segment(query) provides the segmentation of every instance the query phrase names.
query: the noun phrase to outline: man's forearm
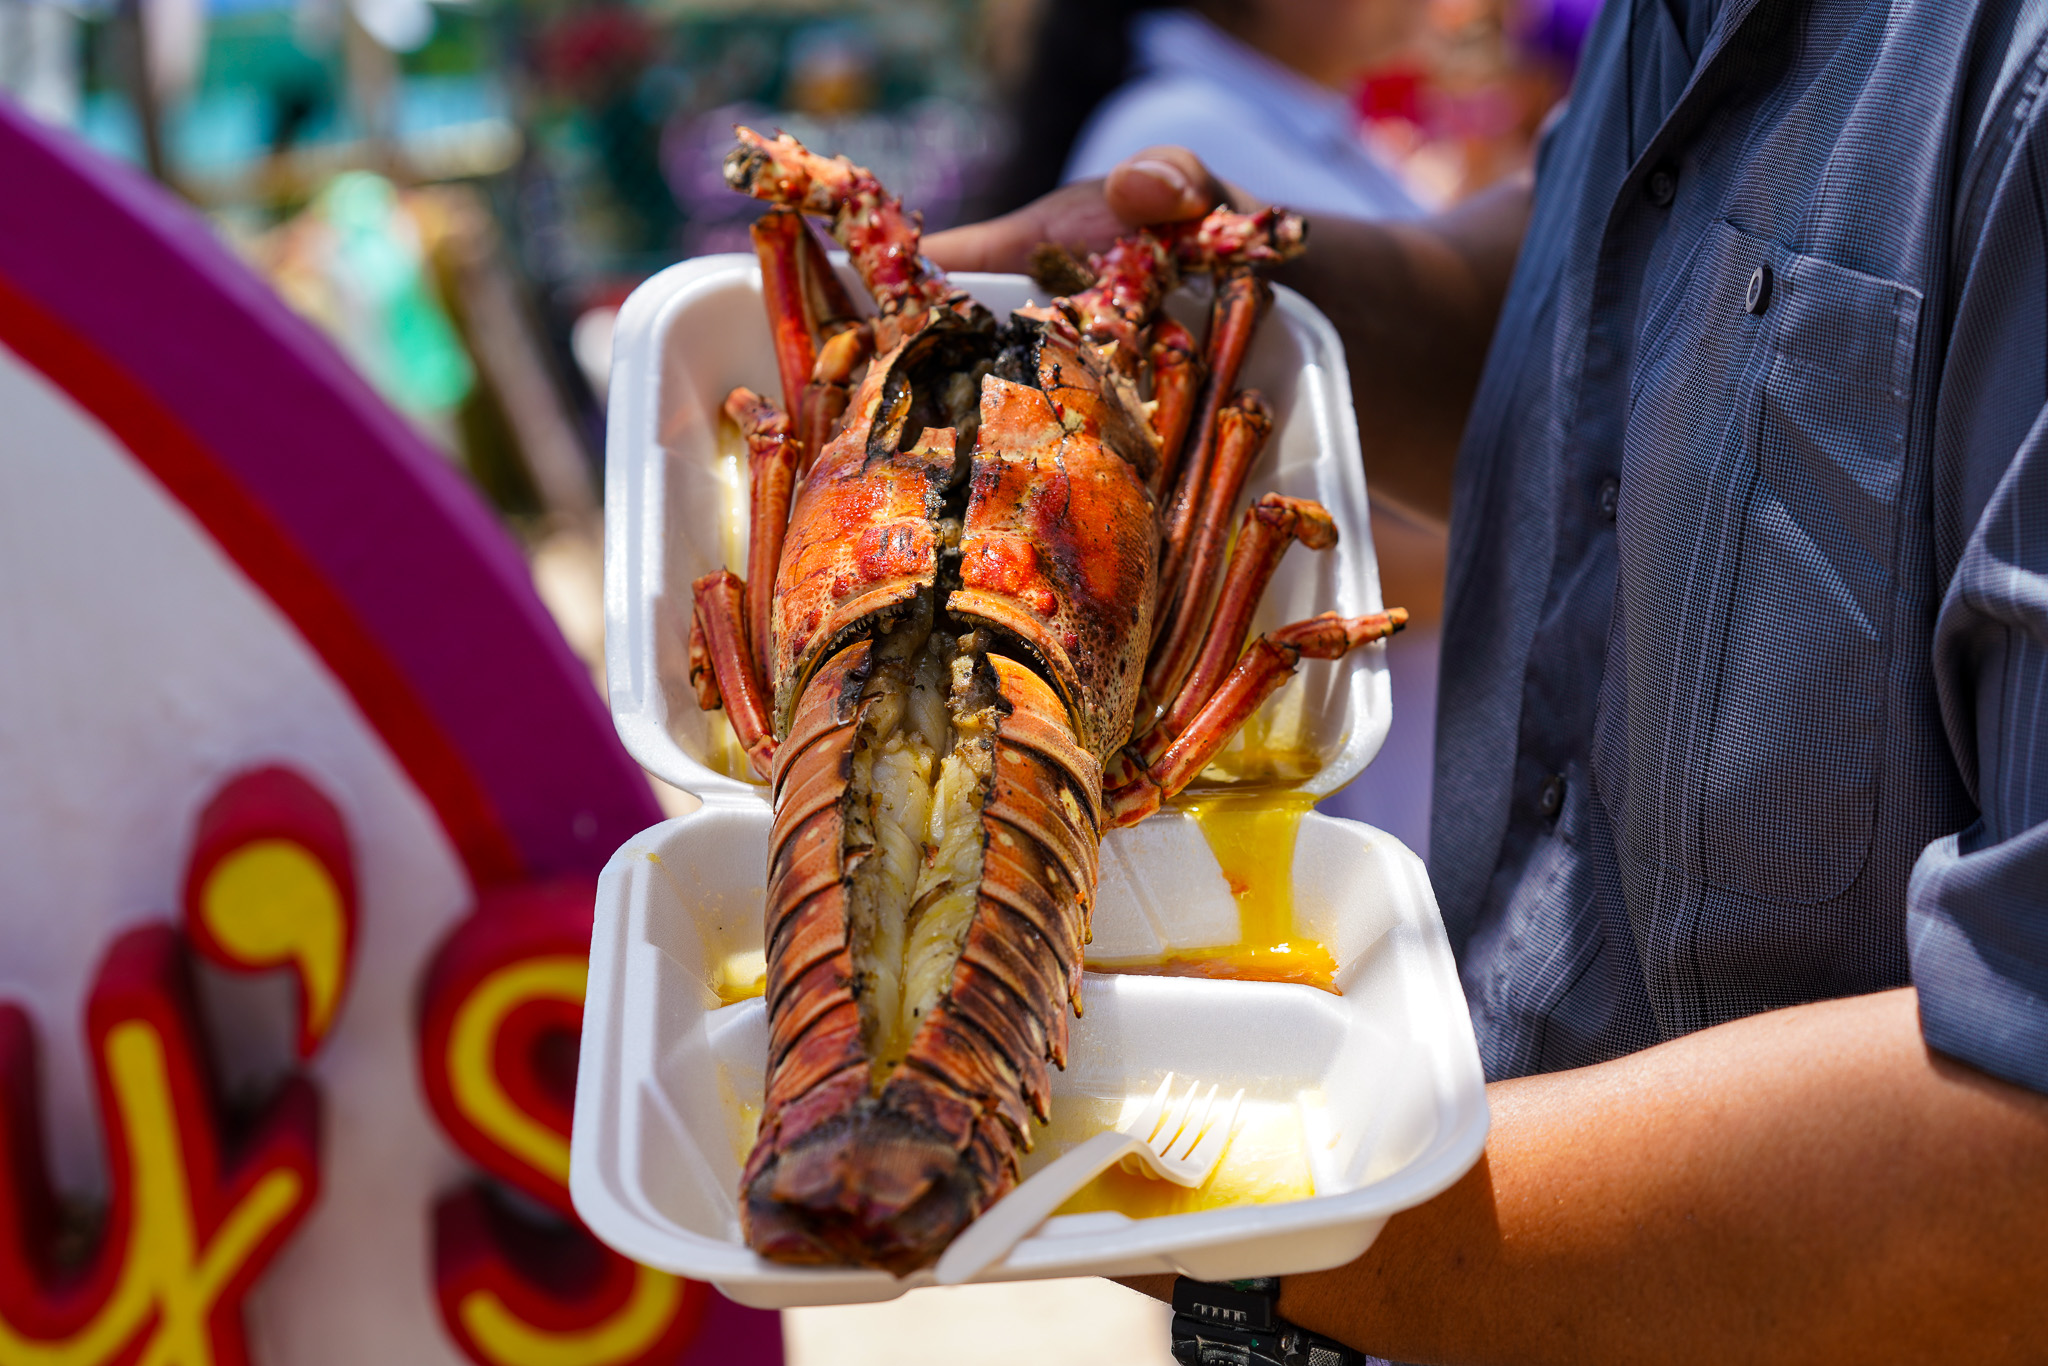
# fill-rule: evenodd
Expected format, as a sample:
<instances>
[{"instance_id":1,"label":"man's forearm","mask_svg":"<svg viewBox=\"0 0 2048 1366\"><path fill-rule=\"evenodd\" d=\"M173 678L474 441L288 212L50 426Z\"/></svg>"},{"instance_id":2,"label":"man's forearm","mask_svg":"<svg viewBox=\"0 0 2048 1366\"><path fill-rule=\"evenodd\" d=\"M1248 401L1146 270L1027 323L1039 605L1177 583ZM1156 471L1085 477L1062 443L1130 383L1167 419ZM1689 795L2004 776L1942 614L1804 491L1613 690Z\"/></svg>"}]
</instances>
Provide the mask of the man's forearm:
<instances>
[{"instance_id":1,"label":"man's forearm","mask_svg":"<svg viewBox=\"0 0 2048 1366\"><path fill-rule=\"evenodd\" d=\"M1309 253L1273 277L1302 292L1331 318L1345 342L1368 474L1374 494L1413 514L1441 522L1448 516L1453 458L1527 222L1531 195L1530 178L1520 175L1490 188L1444 214L1413 224L1312 219Z\"/></svg>"},{"instance_id":2,"label":"man's forearm","mask_svg":"<svg viewBox=\"0 0 2048 1366\"><path fill-rule=\"evenodd\" d=\"M1395 1360L1472 1363L2038 1361L2048 1349L2048 1101L1928 1052L1920 1038L1914 993L1904 990L1786 1010L1723 1025L1613 1063L1490 1087L1495 1122L1483 1163L1444 1196L1394 1219L1363 1259L1342 1269L1284 1280L1280 1311L1298 1323Z\"/></svg>"}]
</instances>

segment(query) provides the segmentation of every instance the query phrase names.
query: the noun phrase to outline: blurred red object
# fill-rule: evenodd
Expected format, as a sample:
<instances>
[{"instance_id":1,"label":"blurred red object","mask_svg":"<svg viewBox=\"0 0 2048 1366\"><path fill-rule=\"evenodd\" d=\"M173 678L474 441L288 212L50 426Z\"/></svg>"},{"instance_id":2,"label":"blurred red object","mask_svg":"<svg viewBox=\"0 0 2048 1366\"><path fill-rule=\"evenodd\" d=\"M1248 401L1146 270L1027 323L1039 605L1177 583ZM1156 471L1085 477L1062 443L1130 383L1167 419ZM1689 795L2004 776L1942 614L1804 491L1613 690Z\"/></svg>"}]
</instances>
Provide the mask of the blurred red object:
<instances>
[{"instance_id":1,"label":"blurred red object","mask_svg":"<svg viewBox=\"0 0 2048 1366\"><path fill-rule=\"evenodd\" d=\"M1368 122L1399 120L1419 125L1423 122L1423 92L1427 77L1419 67L1403 65L1386 68L1368 75L1359 89L1356 99L1356 109L1361 119Z\"/></svg>"},{"instance_id":2,"label":"blurred red object","mask_svg":"<svg viewBox=\"0 0 2048 1366\"><path fill-rule=\"evenodd\" d=\"M534 66L550 84L570 92L597 95L614 82L637 75L655 56L660 38L652 23L640 12L622 5L604 5L567 14L545 28L536 40Z\"/></svg>"}]
</instances>

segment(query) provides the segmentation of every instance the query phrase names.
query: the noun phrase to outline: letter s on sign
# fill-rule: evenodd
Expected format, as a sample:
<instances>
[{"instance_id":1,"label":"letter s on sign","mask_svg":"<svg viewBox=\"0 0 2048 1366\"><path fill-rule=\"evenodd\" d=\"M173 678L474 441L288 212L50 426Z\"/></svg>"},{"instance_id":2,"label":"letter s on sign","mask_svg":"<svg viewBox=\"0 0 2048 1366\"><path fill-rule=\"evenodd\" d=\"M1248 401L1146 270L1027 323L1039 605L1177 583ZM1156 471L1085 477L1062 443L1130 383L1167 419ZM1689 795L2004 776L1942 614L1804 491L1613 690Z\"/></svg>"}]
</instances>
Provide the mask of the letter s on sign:
<instances>
[{"instance_id":1,"label":"letter s on sign","mask_svg":"<svg viewBox=\"0 0 2048 1366\"><path fill-rule=\"evenodd\" d=\"M542 1224L478 1183L441 1200L435 1211L435 1287L446 1326L470 1357L484 1366L637 1366L672 1362L698 1332L709 1288L638 1265L603 1246L576 1222L568 1191L570 1121L595 890L595 879L567 880L482 892L477 911L446 940L426 976L420 1031L421 1072L435 1117L464 1154L497 1179L567 1218L567 1224Z\"/></svg>"}]
</instances>

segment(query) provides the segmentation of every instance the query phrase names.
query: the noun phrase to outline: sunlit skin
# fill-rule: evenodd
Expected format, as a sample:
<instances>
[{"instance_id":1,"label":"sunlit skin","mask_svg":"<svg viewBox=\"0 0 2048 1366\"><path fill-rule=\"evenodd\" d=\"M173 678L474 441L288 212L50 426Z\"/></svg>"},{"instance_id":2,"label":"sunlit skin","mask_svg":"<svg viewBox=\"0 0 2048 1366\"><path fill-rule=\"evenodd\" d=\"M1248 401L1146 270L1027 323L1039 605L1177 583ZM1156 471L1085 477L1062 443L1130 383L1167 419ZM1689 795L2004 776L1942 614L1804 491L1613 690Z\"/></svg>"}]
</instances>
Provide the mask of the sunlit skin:
<instances>
[{"instance_id":1,"label":"sunlit skin","mask_svg":"<svg viewBox=\"0 0 2048 1366\"><path fill-rule=\"evenodd\" d=\"M1283 1315L1375 1354L1406 1361L1462 1363L2036 1361L2048 1350L2048 1100L1931 1052L1923 1043L1911 988L1766 1013L1712 1028L1611 1063L1489 1087L1494 1122L1485 1159L1446 1194L1394 1219L1364 1258L1341 1269L1283 1280ZM1429 220L1399 226L1318 219L1311 254L1278 275L1322 307L1343 334L1360 412L1372 415L1374 490L1433 518L1447 515L1454 448L1528 217L1530 184L1516 179ZM1184 149L1145 151L1101 180L1068 186L1005 218L928 237L927 253L948 270L1018 270L1039 239L1099 245L1127 225L1188 217L1231 195ZM1160 1276L1129 1283L1164 1298L1172 1281Z\"/></svg>"}]
</instances>

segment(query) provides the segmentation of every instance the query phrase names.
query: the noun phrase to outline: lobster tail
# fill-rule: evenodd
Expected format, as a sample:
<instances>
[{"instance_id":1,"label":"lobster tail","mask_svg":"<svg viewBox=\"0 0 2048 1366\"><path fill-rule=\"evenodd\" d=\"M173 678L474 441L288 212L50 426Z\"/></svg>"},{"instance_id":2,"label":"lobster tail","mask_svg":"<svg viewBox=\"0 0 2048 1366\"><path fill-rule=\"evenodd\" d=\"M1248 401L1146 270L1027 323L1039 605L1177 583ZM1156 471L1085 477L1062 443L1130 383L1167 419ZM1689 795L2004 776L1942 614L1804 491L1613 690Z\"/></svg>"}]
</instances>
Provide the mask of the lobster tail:
<instances>
[{"instance_id":1,"label":"lobster tail","mask_svg":"<svg viewBox=\"0 0 2048 1366\"><path fill-rule=\"evenodd\" d=\"M843 648L811 678L777 759L768 902L769 1079L760 1137L743 1176L743 1215L751 1244L776 1261L868 1264L900 1273L930 1263L966 1223L1014 1184L1032 1124L1050 1116L1050 1064L1065 1062L1067 1004L1077 997L1101 820L1100 767L1069 736L1063 703L1035 673L987 650L987 633L935 625L928 604L877 635Z\"/></svg>"}]
</instances>

